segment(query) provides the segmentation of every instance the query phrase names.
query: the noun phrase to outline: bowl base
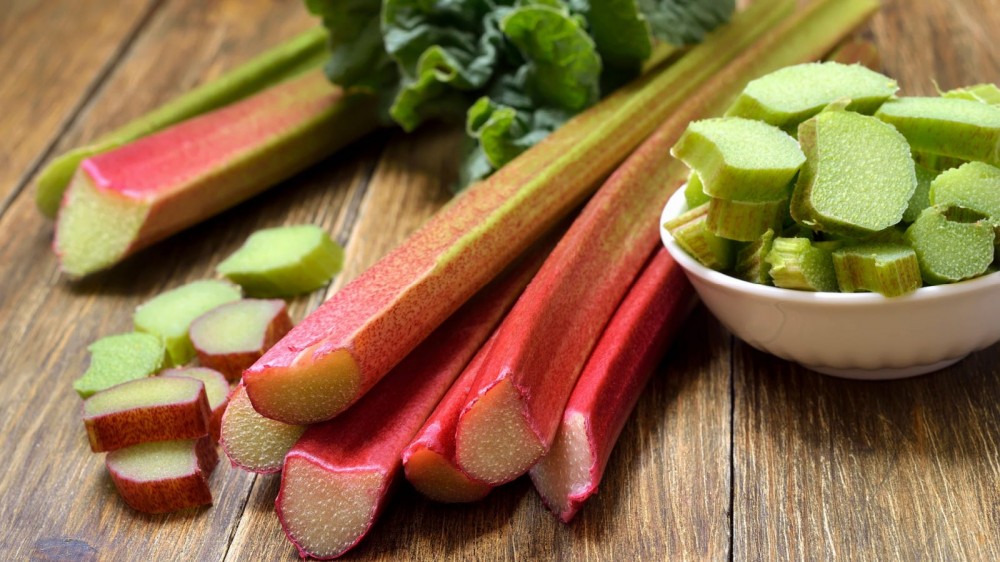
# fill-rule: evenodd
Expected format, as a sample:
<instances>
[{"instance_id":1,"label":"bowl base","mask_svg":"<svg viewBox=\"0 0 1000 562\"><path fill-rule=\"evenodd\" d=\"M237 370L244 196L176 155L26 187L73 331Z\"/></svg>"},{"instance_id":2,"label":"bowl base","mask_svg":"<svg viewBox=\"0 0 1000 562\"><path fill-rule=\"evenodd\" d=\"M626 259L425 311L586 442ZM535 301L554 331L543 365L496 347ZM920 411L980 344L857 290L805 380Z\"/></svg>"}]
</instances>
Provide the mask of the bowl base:
<instances>
[{"instance_id":1,"label":"bowl base","mask_svg":"<svg viewBox=\"0 0 1000 562\"><path fill-rule=\"evenodd\" d=\"M929 364L912 366L900 368L868 369L854 368L842 369L830 367L802 365L809 369L823 374L845 379L874 381L879 380L891 380L907 378L923 375L946 368L965 358L965 355Z\"/></svg>"}]
</instances>

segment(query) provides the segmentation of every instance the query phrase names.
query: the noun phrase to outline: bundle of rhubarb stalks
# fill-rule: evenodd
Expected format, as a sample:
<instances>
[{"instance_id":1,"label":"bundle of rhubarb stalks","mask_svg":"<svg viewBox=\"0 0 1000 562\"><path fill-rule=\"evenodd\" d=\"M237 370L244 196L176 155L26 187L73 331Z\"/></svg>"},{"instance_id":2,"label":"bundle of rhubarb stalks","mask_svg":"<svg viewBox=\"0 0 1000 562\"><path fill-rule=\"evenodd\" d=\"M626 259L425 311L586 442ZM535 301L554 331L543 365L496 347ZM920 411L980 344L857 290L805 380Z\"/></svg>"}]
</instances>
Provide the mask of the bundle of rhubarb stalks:
<instances>
[{"instance_id":1,"label":"bundle of rhubarb stalks","mask_svg":"<svg viewBox=\"0 0 1000 562\"><path fill-rule=\"evenodd\" d=\"M388 501L392 482L402 476L428 497L449 503L480 500L494 488L529 473L546 506L567 523L596 490L613 446L648 378L696 299L682 272L660 246L658 220L663 204L687 177L687 168L668 154L690 121L721 114L751 80L785 66L822 58L877 9L877 0L818 0L796 12L792 0L761 0L669 63L648 71L573 118L460 195L398 247L324 303L244 371L221 422L222 447L235 466L258 473L282 472L276 511L284 531L302 556L326 559L343 555L364 537ZM331 99L349 95L331 86L314 105L298 103L324 87L309 74L296 89L271 94L266 103L294 112L316 111L315 119L281 137L277 146L231 146L196 174L171 168L171 155L145 169L117 175L113 171L149 152L172 146L170 136L85 161L63 199L57 245L67 272L86 275L204 216L205 209L188 210L199 181L212 181L221 186L207 213L252 193L318 155L312 152L262 170L251 189L237 188L249 167L226 167L220 183L217 167L228 161L249 162L262 150L282 153L304 136L329 135L329 146L345 143L346 132L328 133ZM254 126L278 130L295 119L277 111ZM86 237L97 222L128 226L102 238ZM154 190L154 181L175 173L174 190ZM375 111L362 100L340 112ZM212 131L218 114L205 114L204 131Z\"/></svg>"}]
</instances>

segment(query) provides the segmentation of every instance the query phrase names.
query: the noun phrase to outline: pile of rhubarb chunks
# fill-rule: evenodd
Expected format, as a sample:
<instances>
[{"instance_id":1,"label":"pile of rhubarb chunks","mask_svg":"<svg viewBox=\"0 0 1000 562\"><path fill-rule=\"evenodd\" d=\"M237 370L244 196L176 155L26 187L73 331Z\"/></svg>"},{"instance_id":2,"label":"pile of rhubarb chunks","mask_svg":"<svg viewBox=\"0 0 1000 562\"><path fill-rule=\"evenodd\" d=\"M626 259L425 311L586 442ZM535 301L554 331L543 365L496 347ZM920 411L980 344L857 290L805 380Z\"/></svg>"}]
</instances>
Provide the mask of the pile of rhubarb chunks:
<instances>
[{"instance_id":1,"label":"pile of rhubarb chunks","mask_svg":"<svg viewBox=\"0 0 1000 562\"><path fill-rule=\"evenodd\" d=\"M326 559L340 556L360 542L388 501L392 482L402 476L427 497L444 503L480 500L493 488L529 473L544 502L562 521L569 522L596 489L615 442L643 388L697 299L682 272L660 245L658 219L664 203L686 178L687 169L668 154L690 121L721 114L751 79L788 65L822 58L878 8L876 0L819 0L796 12L791 1L757 2L665 68L644 75L575 118L485 180L463 192L397 248L326 301L245 369L230 397L220 427L221 445L234 466L261 474L282 472L276 510L284 531L302 556Z\"/></svg>"}]
</instances>

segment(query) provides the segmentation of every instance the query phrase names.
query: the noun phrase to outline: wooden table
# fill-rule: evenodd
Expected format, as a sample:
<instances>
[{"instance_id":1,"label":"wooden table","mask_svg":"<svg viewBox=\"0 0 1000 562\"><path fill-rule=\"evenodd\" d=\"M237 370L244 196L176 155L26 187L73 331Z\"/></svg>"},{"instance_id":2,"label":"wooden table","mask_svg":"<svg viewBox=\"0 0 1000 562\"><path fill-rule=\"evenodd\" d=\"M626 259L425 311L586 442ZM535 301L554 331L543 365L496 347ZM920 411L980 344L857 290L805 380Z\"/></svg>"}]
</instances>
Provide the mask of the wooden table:
<instances>
[{"instance_id":1,"label":"wooden table","mask_svg":"<svg viewBox=\"0 0 1000 562\"><path fill-rule=\"evenodd\" d=\"M272 512L278 477L255 477L222 464L211 480L216 506L184 515L146 516L129 510L116 495L99 456L89 453L71 383L87 367L86 344L101 336L130 330L132 308L164 289L212 275L213 266L258 228L286 223L314 222L330 230L348 249L347 265L327 295L394 246L447 200L456 136L434 127L411 136L381 133L245 204L148 250L109 272L73 284L60 277L49 247L53 226L34 209L31 185L40 165L56 153L110 129L315 22L296 0L132 0L110 4L64 0L11 0L0 13L0 189L0 419L4 431L0 437L0 560L270 560L295 558ZM555 522L523 478L473 506L435 506L404 486L370 537L348 558L411 559L853 559L1000 560L1000 345L975 354L948 370L908 381L864 384L825 377L756 351L734 339L700 308L669 354L624 432L600 492L569 527ZM979 81L1000 82L1000 0L888 0L869 30L881 48L885 69L912 95ZM297 319L326 297L320 292L292 303Z\"/></svg>"}]
</instances>

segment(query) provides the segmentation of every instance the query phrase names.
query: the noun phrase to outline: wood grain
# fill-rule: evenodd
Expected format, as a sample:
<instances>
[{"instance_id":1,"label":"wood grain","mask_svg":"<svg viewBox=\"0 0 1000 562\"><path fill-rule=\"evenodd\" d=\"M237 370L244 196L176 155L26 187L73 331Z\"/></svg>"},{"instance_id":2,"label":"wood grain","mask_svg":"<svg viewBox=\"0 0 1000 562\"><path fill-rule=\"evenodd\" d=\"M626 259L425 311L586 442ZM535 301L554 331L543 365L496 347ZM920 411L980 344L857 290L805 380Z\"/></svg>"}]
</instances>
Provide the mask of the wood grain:
<instances>
[{"instance_id":1,"label":"wood grain","mask_svg":"<svg viewBox=\"0 0 1000 562\"><path fill-rule=\"evenodd\" d=\"M445 202L457 152L455 132L432 126L409 136L381 132L267 193L137 255L111 271L74 284L59 278L49 247L52 224L38 216L25 185L43 156L103 133L314 23L297 0L148 0L112 10L83 3L13 1L0 14L0 68L15 70L0 85L0 125L18 133L0 141L0 306L4 341L0 348L0 451L7 467L0 474L0 558L16 560L295 560L273 513L278 477L253 477L221 464L211 483L218 502L211 508L164 516L142 516L124 506L104 472L101 457L90 453L79 420L79 401L69 385L87 366L85 346L99 336L129 330L132 308L161 290L212 275L213 267L259 227L306 222L322 225L348 247L347 265L328 290L291 302L297 319L400 242ZM412 560L857 559L1000 559L1000 346L992 347L939 374L897 383L860 384L823 377L736 343L704 309L698 309L666 359L624 431L599 493L568 527L555 522L523 478L471 506L440 506L424 500L404 484L371 536L346 559ZM1000 52L993 46L1000 19L998 0L888 0L867 32L881 45L883 66L910 93L934 93L934 80L944 89L979 81L1000 82Z\"/></svg>"},{"instance_id":2,"label":"wood grain","mask_svg":"<svg viewBox=\"0 0 1000 562\"><path fill-rule=\"evenodd\" d=\"M5 77L0 83L0 129L6 133L0 137L0 217L18 191L22 190L31 171L42 159L61 130L73 120L80 106L86 102L92 89L102 84L106 73L114 67L158 4L159 0L131 0L119 3L111 10L99 2L8 0L0 11L0 65Z\"/></svg>"}]
</instances>

